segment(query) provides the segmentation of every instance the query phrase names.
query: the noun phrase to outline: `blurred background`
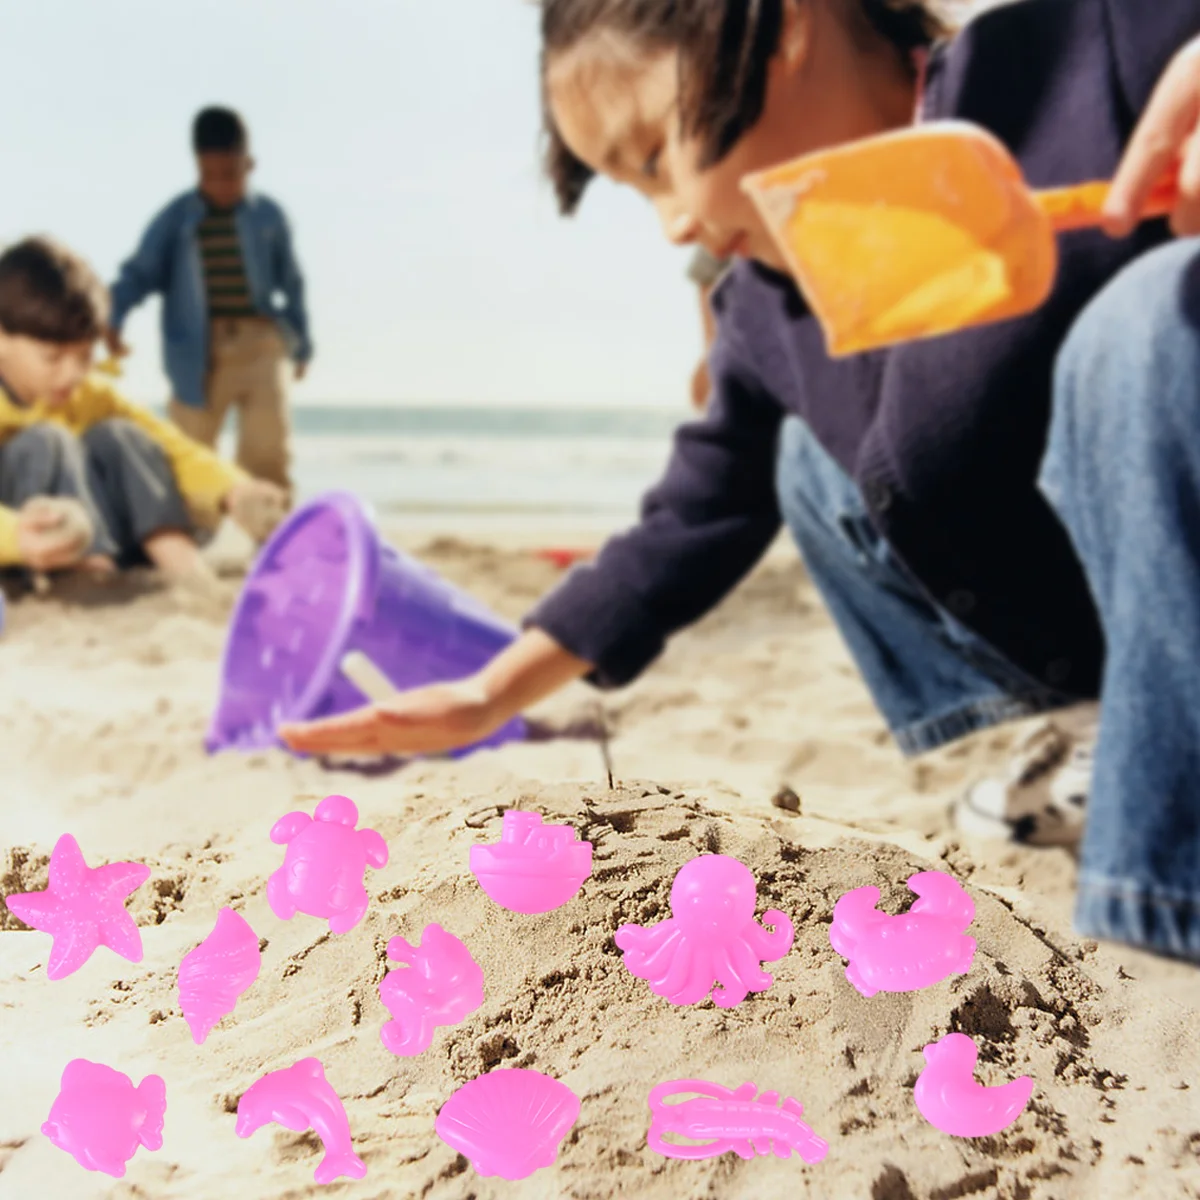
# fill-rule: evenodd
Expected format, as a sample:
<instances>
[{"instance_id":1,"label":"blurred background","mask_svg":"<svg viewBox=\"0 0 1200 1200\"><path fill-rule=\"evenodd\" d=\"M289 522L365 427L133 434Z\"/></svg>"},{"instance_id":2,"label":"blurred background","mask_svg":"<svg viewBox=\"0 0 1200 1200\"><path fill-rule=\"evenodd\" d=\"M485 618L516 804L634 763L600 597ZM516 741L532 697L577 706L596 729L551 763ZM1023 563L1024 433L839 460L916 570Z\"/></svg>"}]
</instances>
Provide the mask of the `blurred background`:
<instances>
[{"instance_id":1,"label":"blurred background","mask_svg":"<svg viewBox=\"0 0 1200 1200\"><path fill-rule=\"evenodd\" d=\"M294 389L299 484L306 494L349 479L384 509L426 519L470 511L490 519L530 511L608 525L632 515L638 493L659 469L672 422L687 412L689 377L702 345L695 291L684 276L688 256L666 245L651 212L637 197L599 186L574 220L560 220L538 166L537 7L517 0L349 0L207 0L203 2L43 0L4 8L5 44L40 48L38 53L5 55L6 91L21 115L0 138L0 243L34 232L51 232L88 256L107 281L133 248L153 213L195 180L189 142L191 117L207 103L239 108L250 127L258 188L280 200L291 219L304 272L317 351L309 377ZM161 406L169 390L160 368L157 299L137 311L127 326L126 389L133 399Z\"/></svg>"},{"instance_id":2,"label":"blurred background","mask_svg":"<svg viewBox=\"0 0 1200 1200\"><path fill-rule=\"evenodd\" d=\"M188 133L194 112L212 102L239 108L248 123L258 167L253 181L289 212L304 273L317 352L308 380L294 389L298 486L307 495L350 480L384 512L417 522L563 520L573 527L621 525L635 514L638 496L661 469L671 428L688 413L690 375L702 348L697 292L684 276L689 254L666 245L651 210L634 194L601 183L574 219L560 219L538 165L537 5L515 0L180 0L41 0L4 6L4 44L38 51L5 54L5 93L19 114L0 140L0 243L31 233L52 233L86 255L109 281L156 211L195 180ZM160 368L157 299L137 310L127 327L126 391L137 401L163 406L169 389Z\"/></svg>"}]
</instances>

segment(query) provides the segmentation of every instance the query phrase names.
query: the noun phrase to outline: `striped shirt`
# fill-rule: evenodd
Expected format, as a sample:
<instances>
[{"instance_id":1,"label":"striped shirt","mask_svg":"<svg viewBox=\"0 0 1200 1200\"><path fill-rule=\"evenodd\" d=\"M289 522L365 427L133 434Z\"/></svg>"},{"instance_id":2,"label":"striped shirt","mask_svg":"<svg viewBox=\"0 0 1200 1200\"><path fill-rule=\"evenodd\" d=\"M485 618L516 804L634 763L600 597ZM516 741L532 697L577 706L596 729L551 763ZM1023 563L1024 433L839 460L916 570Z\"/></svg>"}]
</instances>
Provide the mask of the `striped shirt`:
<instances>
[{"instance_id":1,"label":"striped shirt","mask_svg":"<svg viewBox=\"0 0 1200 1200\"><path fill-rule=\"evenodd\" d=\"M197 230L204 274L210 317L249 317L257 315L249 291L236 224L234 210L219 209L210 204Z\"/></svg>"}]
</instances>

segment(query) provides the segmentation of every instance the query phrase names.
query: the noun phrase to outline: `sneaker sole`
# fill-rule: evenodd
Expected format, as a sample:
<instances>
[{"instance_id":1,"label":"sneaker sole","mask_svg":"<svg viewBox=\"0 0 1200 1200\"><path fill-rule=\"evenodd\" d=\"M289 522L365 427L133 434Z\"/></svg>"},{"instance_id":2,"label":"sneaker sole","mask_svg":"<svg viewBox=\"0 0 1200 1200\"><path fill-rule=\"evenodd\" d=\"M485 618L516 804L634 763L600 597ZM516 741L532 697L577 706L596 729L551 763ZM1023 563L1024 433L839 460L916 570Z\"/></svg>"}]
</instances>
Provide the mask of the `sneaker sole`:
<instances>
[{"instance_id":1,"label":"sneaker sole","mask_svg":"<svg viewBox=\"0 0 1200 1200\"><path fill-rule=\"evenodd\" d=\"M1064 822L1050 810L1024 815L1013 820L997 817L976 807L969 792L952 803L950 814L954 827L966 835L988 840L1001 841L1030 846L1074 846L1082 839L1083 826Z\"/></svg>"}]
</instances>

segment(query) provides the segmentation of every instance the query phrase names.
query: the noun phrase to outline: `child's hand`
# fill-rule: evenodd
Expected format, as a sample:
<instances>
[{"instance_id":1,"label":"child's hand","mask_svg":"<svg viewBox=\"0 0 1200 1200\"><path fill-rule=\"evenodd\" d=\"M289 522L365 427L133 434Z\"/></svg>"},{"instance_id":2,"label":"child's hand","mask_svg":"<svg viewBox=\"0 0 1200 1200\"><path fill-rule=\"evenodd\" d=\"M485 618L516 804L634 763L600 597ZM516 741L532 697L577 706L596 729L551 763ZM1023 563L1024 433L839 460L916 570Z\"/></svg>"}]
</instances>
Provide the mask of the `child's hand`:
<instances>
[{"instance_id":1,"label":"child's hand","mask_svg":"<svg viewBox=\"0 0 1200 1200\"><path fill-rule=\"evenodd\" d=\"M398 694L388 700L316 722L280 725L278 734L287 745L297 751L314 754L423 755L440 753L478 741L504 723L488 700L484 687L474 679L461 682L437 685Z\"/></svg>"},{"instance_id":2,"label":"child's hand","mask_svg":"<svg viewBox=\"0 0 1200 1200\"><path fill-rule=\"evenodd\" d=\"M314 722L280 725L279 735L292 750L317 754L387 754L407 756L434 754L472 744L496 731L519 712L590 670L590 664L570 653L539 628L527 629L475 676L459 682L439 684L399 694L348 713Z\"/></svg>"},{"instance_id":3,"label":"child's hand","mask_svg":"<svg viewBox=\"0 0 1200 1200\"><path fill-rule=\"evenodd\" d=\"M285 492L274 484L263 480L251 479L236 483L225 498L225 509L242 528L256 541L261 543L266 540L287 514L287 497Z\"/></svg>"},{"instance_id":4,"label":"child's hand","mask_svg":"<svg viewBox=\"0 0 1200 1200\"><path fill-rule=\"evenodd\" d=\"M65 497L35 497L21 508L17 517L17 544L23 565L34 571L45 572L73 567L84 558L94 539L94 528L86 509L76 500Z\"/></svg>"},{"instance_id":5,"label":"child's hand","mask_svg":"<svg viewBox=\"0 0 1200 1200\"><path fill-rule=\"evenodd\" d=\"M1187 44L1176 56L1159 82L1134 133L1112 185L1105 207L1107 233L1117 237L1126 236L1136 227L1144 200L1169 167L1178 160L1180 165L1179 184L1180 199L1171 217L1171 227L1178 236L1200 233L1200 37Z\"/></svg>"}]
</instances>

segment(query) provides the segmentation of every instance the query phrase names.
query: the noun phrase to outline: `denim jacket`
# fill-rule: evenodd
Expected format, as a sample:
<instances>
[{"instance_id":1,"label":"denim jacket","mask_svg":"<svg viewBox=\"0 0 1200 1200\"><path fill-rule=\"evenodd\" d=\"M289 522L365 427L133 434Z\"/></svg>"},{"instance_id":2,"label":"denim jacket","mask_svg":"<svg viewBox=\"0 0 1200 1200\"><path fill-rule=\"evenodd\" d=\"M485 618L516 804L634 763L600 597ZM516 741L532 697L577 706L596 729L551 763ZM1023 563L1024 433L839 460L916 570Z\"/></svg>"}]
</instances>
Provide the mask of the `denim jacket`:
<instances>
[{"instance_id":1,"label":"denim jacket","mask_svg":"<svg viewBox=\"0 0 1200 1200\"><path fill-rule=\"evenodd\" d=\"M112 327L119 331L130 311L154 292L163 295L162 324L164 366L178 401L192 407L204 407L209 359L209 325L207 300L197 230L207 208L198 190L191 190L176 198L153 219L133 256L124 263L112 288ZM307 362L313 352L304 300L304 282L294 254L289 226L281 206L262 194L251 194L236 208L236 222L248 285L256 311L276 321L296 362Z\"/></svg>"}]
</instances>

